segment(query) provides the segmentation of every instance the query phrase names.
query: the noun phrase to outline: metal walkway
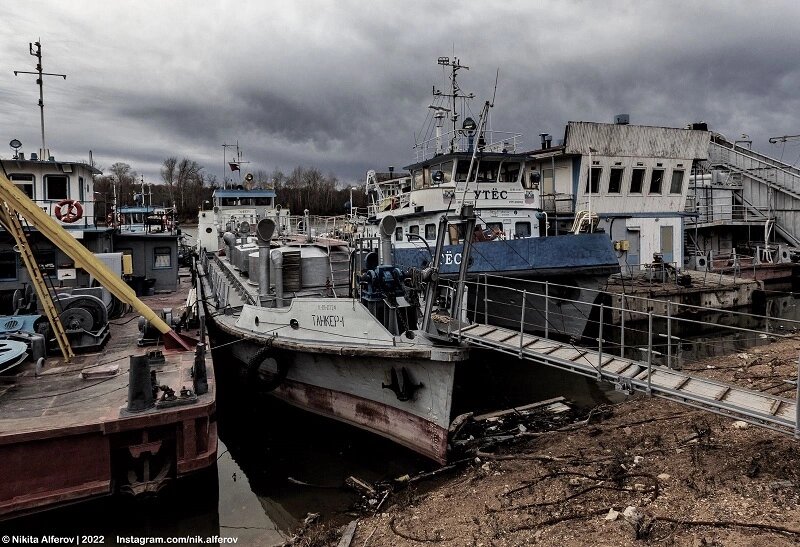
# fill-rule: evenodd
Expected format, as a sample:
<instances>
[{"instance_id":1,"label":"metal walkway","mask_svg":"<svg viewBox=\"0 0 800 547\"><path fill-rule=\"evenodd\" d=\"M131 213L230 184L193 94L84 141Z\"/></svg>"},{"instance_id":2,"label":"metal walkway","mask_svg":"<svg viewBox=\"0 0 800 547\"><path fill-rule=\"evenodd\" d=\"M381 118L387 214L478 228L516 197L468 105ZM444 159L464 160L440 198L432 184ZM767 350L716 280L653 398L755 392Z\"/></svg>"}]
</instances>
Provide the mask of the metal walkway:
<instances>
[{"instance_id":1,"label":"metal walkway","mask_svg":"<svg viewBox=\"0 0 800 547\"><path fill-rule=\"evenodd\" d=\"M628 392L639 391L731 417L797 437L798 409L795 401L692 375L665 367L640 362L561 342L526 334L520 335L520 331L484 324L473 324L451 333L452 337L467 341L471 344L501 351L531 361L613 383L621 390Z\"/></svg>"}]
</instances>

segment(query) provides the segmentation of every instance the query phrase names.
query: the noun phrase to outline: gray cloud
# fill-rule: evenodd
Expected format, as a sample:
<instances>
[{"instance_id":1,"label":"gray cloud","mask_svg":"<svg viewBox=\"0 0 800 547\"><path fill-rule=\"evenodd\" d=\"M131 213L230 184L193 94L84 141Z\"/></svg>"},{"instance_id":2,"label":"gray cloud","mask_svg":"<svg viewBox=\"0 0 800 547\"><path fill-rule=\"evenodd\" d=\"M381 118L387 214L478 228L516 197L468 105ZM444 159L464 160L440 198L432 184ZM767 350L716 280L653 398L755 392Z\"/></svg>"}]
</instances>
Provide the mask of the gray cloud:
<instances>
[{"instance_id":1,"label":"gray cloud","mask_svg":"<svg viewBox=\"0 0 800 547\"><path fill-rule=\"evenodd\" d=\"M68 73L67 81L47 81L45 95L48 142L53 153L70 159L87 158L90 148L103 166L123 160L152 180L158 180L158 165L166 155L190 156L220 178L223 172L221 144L239 141L253 168L290 170L297 165L315 166L348 182L360 180L367 169L411 164L414 136L424 129L432 85L444 86L444 76L435 58L456 53L471 69L462 74L462 88L475 92L474 112L492 96L496 69L500 70L492 127L525 134L528 148L537 145L539 132L551 132L559 139L568 120L611 121L615 113L629 113L634 123L675 126L703 119L728 137L749 133L758 149L778 155L783 151L766 143L769 136L800 133L796 112L800 68L794 58L800 41L793 24L800 10L794 1L752 3L638 2L631 1L534 3L511 0L500 2L259 2L120 2L39 0L20 4L5 14L7 32L0 55L0 123L8 140L19 137L30 151L39 147L37 92L32 77L13 77L12 70L32 70L35 60L27 54L27 41L42 37L46 71Z\"/></svg>"}]
</instances>

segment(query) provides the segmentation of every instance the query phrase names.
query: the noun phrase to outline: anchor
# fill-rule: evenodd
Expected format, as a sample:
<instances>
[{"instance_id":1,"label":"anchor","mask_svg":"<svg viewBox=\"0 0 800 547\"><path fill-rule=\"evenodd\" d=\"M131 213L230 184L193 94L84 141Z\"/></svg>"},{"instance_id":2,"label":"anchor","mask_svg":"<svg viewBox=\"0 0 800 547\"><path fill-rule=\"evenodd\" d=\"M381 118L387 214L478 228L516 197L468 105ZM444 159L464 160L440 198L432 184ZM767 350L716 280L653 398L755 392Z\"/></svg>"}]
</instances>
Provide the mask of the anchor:
<instances>
[{"instance_id":1,"label":"anchor","mask_svg":"<svg viewBox=\"0 0 800 547\"><path fill-rule=\"evenodd\" d=\"M406 401L411 400L414 396L415 392L424 386L423 383L414 384L407 369L404 367L401 368L402 386L399 381L396 369L393 366L390 371L391 380L389 384L382 383L382 389L389 389L394 392L399 401Z\"/></svg>"}]
</instances>

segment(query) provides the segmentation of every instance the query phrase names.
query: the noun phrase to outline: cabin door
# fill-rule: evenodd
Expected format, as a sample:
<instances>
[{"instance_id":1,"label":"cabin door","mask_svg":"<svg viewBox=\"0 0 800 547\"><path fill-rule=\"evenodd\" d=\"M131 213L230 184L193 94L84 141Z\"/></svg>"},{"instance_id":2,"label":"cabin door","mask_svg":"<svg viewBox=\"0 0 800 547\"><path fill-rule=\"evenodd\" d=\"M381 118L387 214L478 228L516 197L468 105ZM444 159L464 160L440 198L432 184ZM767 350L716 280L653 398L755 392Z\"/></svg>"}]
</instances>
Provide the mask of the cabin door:
<instances>
[{"instance_id":1,"label":"cabin door","mask_svg":"<svg viewBox=\"0 0 800 547\"><path fill-rule=\"evenodd\" d=\"M640 258L640 233L638 229L634 230L628 229L627 231L626 238L629 243L629 249L626 258L626 264L628 269L628 273L633 273L639 270Z\"/></svg>"},{"instance_id":2,"label":"cabin door","mask_svg":"<svg viewBox=\"0 0 800 547\"><path fill-rule=\"evenodd\" d=\"M674 261L674 247L673 240L674 234L673 232L674 226L660 226L660 250L664 263L670 263Z\"/></svg>"}]
</instances>

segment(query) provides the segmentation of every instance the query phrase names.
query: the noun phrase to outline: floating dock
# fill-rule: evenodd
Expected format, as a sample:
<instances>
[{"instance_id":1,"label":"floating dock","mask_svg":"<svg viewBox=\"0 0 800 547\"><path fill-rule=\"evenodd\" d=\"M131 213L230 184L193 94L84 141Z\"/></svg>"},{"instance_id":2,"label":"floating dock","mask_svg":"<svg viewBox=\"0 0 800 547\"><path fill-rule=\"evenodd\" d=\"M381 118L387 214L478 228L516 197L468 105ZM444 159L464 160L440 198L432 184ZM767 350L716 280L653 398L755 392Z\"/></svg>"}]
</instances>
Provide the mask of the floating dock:
<instances>
[{"instance_id":1,"label":"floating dock","mask_svg":"<svg viewBox=\"0 0 800 547\"><path fill-rule=\"evenodd\" d=\"M613 310L610 317L614 324L620 323L623 310L645 314L652 312L665 315L669 313L668 304L674 310L683 305L720 309L729 309L751 305L755 294L763 289L763 283L740 276L736 277L712 272L702 272L690 270L681 270L681 276L686 284L676 284L674 274L662 275L662 270L656 270L650 275L638 275L631 279L613 275L609 280L606 290L612 297Z\"/></svg>"},{"instance_id":2,"label":"floating dock","mask_svg":"<svg viewBox=\"0 0 800 547\"><path fill-rule=\"evenodd\" d=\"M131 494L155 493L172 481L215 464L217 451L216 390L210 354L201 316L200 329L185 333L201 341L195 351L166 350L163 345L139 347L137 314L133 311L111 325L112 336L102 352L78 355L67 365L60 356L48 358L39 371L34 363L25 363L15 374L0 376L0 520L64 504L119 492ZM174 389L174 398L157 396L154 406L137 412L128 411L129 365L133 357L149 355L149 370L155 373L156 384ZM184 304L190 281L181 276L177 293L142 298L152 309L177 308ZM192 369L206 366L208 391L199 395L182 389L193 390Z\"/></svg>"}]
</instances>

